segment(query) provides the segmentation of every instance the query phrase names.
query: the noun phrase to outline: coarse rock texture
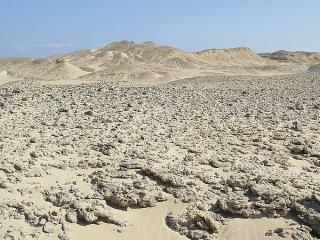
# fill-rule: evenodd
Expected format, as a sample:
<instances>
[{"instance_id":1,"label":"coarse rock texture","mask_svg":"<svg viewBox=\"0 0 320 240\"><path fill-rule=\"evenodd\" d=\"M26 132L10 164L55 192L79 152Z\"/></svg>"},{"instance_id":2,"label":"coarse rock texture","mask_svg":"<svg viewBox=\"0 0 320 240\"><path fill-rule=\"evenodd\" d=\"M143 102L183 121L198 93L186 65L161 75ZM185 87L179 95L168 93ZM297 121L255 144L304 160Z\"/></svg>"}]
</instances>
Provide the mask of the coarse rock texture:
<instances>
[{"instance_id":1,"label":"coarse rock texture","mask_svg":"<svg viewBox=\"0 0 320 240\"><path fill-rule=\"evenodd\" d=\"M320 239L320 127L319 122L320 100L320 74L307 72L298 74L279 76L232 76L220 75L195 77L159 85L144 86L118 82L106 82L79 84L49 84L30 79L12 82L0 85L0 239L89 239L76 232L88 231L96 240L95 231L107 232L111 239L128 239L135 234L140 239L173 239L239 239L228 234L241 229L250 237L256 234L261 239ZM123 44L111 46L114 50L122 47L130 58L131 51L140 52ZM156 62L164 60L161 56L147 58ZM153 221L162 232L156 234L152 225ZM143 43L150 49L155 48L153 43ZM251 225L255 227L251 235L249 230ZM247 239L243 233L240 239Z\"/></svg>"},{"instance_id":2,"label":"coarse rock texture","mask_svg":"<svg viewBox=\"0 0 320 240\"><path fill-rule=\"evenodd\" d=\"M192 207L188 208L186 212L177 216L171 213L167 215L166 221L169 227L175 231L179 232L181 235L185 235L191 239L210 239L218 232L220 225L225 224L226 220L223 217L212 212L207 209L202 209L198 206L199 207Z\"/></svg>"},{"instance_id":3,"label":"coarse rock texture","mask_svg":"<svg viewBox=\"0 0 320 240\"><path fill-rule=\"evenodd\" d=\"M320 64L316 64L314 65L310 65L308 69L308 71L313 72L320 72Z\"/></svg>"}]
</instances>

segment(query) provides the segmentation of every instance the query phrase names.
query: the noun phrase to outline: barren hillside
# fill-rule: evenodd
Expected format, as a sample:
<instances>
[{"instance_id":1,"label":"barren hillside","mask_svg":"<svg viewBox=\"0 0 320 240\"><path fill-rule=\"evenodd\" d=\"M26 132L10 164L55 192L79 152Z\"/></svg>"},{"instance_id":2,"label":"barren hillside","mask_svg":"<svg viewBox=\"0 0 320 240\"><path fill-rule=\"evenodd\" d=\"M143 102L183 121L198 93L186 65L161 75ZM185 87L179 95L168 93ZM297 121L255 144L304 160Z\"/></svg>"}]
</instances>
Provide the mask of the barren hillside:
<instances>
[{"instance_id":1,"label":"barren hillside","mask_svg":"<svg viewBox=\"0 0 320 240\"><path fill-rule=\"evenodd\" d=\"M299 51L293 52L282 50L273 53L261 54L260 55L265 58L268 59L276 61L280 63L299 64L303 64L307 65L314 64L319 64L320 62L320 53L314 52L309 52Z\"/></svg>"},{"instance_id":2,"label":"barren hillside","mask_svg":"<svg viewBox=\"0 0 320 240\"><path fill-rule=\"evenodd\" d=\"M314 53L297 52L293 53L282 51L270 54L256 54L250 48L209 49L197 52L187 52L173 47L158 45L152 42L137 43L130 41L120 41L112 43L100 48L78 51L42 59L33 60L28 58L4 58L0 59L0 71L7 71L13 76L20 78L44 80L46 81L71 80L75 80L84 82L101 81L108 81L110 82L119 81L137 84L159 84L190 77L203 76L210 76L218 74L235 75L247 75L256 76L289 74L303 72L308 70L312 71L317 70L316 63L319 63L320 54Z\"/></svg>"}]
</instances>

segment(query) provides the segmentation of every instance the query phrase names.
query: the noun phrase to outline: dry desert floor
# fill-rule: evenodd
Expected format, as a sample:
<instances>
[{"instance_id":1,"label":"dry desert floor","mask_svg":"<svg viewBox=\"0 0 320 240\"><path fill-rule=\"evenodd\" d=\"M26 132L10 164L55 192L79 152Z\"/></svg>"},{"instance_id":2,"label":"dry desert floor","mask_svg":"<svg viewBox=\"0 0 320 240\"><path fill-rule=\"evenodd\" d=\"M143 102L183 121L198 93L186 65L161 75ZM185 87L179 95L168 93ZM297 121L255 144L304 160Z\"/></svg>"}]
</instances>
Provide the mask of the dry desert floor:
<instances>
[{"instance_id":1,"label":"dry desert floor","mask_svg":"<svg viewBox=\"0 0 320 240\"><path fill-rule=\"evenodd\" d=\"M280 76L225 76L221 75L191 78L153 86L142 86L109 82L50 84L33 80L10 81L3 79L0 90L0 239L44 239L105 240L116 239L149 240L208 239L231 240L319 239L320 232L320 73L300 73Z\"/></svg>"}]
</instances>

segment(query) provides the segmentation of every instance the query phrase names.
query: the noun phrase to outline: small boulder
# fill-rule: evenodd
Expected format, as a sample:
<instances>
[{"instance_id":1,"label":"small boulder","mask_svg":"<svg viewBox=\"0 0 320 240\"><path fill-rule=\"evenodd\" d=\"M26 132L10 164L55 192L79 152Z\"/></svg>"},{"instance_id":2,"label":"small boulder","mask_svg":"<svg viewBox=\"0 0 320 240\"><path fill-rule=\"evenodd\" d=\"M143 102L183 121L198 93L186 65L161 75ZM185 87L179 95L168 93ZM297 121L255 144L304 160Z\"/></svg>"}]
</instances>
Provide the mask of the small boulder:
<instances>
[{"instance_id":1,"label":"small boulder","mask_svg":"<svg viewBox=\"0 0 320 240\"><path fill-rule=\"evenodd\" d=\"M53 233L54 231L54 224L50 222L46 222L43 227L43 232L48 233Z\"/></svg>"}]
</instances>

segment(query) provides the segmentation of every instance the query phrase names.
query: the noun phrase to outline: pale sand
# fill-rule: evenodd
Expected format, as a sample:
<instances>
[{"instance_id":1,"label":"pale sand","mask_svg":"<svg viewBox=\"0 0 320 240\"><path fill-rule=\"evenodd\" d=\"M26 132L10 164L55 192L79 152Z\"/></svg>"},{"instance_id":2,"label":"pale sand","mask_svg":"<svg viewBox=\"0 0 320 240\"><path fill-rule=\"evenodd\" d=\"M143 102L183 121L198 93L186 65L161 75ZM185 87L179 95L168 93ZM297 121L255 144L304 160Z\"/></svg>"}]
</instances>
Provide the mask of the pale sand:
<instances>
[{"instance_id":1,"label":"pale sand","mask_svg":"<svg viewBox=\"0 0 320 240\"><path fill-rule=\"evenodd\" d=\"M126 221L129 227L124 228L120 228L110 224L102 223L98 225L86 225L88 226L74 225L71 226L71 237L78 240L89 240L87 239L104 240L113 239L126 240L130 239L135 240L162 240L166 239L175 240L182 240L186 238L170 230L165 223L165 218L169 212L180 213L185 209L186 204L176 203L172 200L159 204L155 208L140 209L128 209L127 211L115 210L113 212L115 216ZM118 229L121 233L117 232Z\"/></svg>"},{"instance_id":2,"label":"pale sand","mask_svg":"<svg viewBox=\"0 0 320 240\"><path fill-rule=\"evenodd\" d=\"M235 219L231 220L229 224L223 227L220 232L218 238L220 240L241 240L239 239L248 240L272 240L289 239L293 238L284 238L276 235L272 236L266 236L265 233L269 230L274 230L278 228L288 228L293 221L283 219L283 218L274 219L262 218L257 219Z\"/></svg>"}]
</instances>

